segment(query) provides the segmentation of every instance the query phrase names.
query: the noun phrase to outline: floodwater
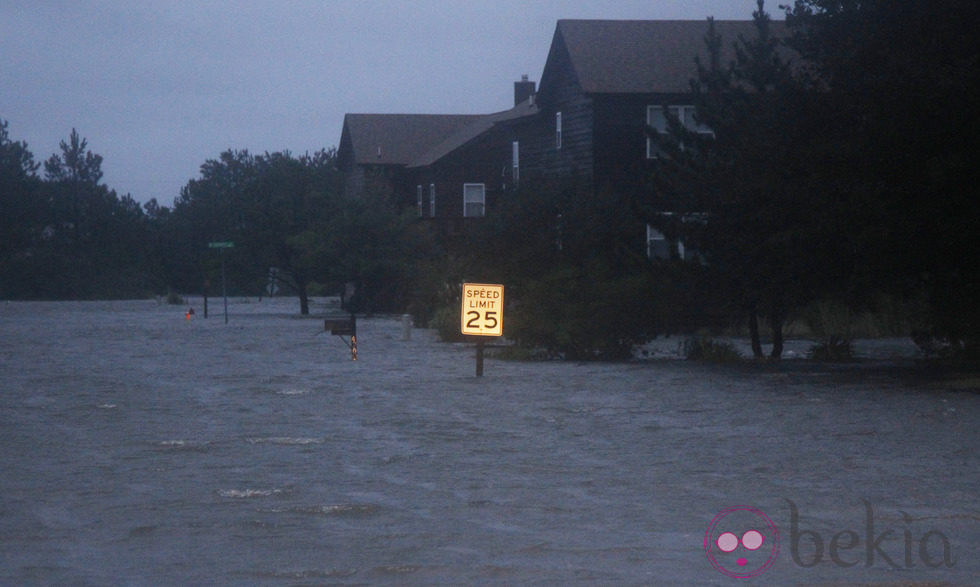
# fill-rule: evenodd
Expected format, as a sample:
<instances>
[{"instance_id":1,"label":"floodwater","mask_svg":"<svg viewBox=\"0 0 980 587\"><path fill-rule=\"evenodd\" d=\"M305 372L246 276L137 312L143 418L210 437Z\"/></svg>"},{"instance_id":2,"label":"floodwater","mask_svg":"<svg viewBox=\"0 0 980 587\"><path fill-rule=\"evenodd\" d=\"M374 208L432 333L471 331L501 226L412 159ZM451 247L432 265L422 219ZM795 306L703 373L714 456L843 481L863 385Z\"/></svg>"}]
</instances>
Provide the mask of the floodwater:
<instances>
[{"instance_id":1,"label":"floodwater","mask_svg":"<svg viewBox=\"0 0 980 587\"><path fill-rule=\"evenodd\" d=\"M980 397L974 384L916 377L888 362L831 367L790 360L778 366L710 366L669 359L619 364L487 361L484 377L476 378L473 345L439 343L432 331L413 329L407 341L398 317L360 319L357 362L340 339L322 332L322 320L296 317L296 300L233 300L227 325L215 300L206 321L197 299L195 315L185 318L187 307L145 302L0 303L0 585L612 584L649 585L815 584L980 585ZM736 536L736 551L721 551L723 527ZM763 546L749 543L749 528L761 532Z\"/></svg>"}]
</instances>

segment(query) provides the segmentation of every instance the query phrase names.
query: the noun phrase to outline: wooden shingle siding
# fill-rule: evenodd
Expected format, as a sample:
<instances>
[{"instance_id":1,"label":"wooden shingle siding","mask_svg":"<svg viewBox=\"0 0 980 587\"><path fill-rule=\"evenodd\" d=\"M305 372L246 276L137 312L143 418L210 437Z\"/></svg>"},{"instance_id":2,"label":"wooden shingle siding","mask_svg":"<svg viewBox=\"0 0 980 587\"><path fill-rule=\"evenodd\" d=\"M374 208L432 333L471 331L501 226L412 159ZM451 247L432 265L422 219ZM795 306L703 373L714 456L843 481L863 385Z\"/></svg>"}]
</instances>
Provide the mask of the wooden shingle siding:
<instances>
[{"instance_id":1,"label":"wooden shingle siding","mask_svg":"<svg viewBox=\"0 0 980 587\"><path fill-rule=\"evenodd\" d=\"M555 34L545 70L549 72L548 85L542 79L542 90L548 89L539 99L541 125L536 130L541 136L528 147L535 150L539 156L536 166L527 170L530 174L539 176L543 179L574 179L591 183L593 170L593 118L591 98L583 93L577 80L560 31ZM555 138L555 115L561 111L562 125L562 145L557 149Z\"/></svg>"}]
</instances>

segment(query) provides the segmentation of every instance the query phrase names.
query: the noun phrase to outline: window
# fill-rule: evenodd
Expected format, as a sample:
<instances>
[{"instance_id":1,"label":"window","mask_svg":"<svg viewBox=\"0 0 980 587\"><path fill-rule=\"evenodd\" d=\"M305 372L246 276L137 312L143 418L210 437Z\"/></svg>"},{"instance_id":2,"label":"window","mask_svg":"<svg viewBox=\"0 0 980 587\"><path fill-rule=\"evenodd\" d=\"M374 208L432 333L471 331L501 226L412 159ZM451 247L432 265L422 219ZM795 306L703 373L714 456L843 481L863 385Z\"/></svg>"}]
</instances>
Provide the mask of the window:
<instances>
[{"instance_id":1,"label":"window","mask_svg":"<svg viewBox=\"0 0 980 587\"><path fill-rule=\"evenodd\" d=\"M666 239L665 235L648 224L646 225L647 239L647 254L649 258L668 259L676 252L678 259L685 260L696 258L696 254L694 250L687 250L683 242L678 240L676 243L672 243Z\"/></svg>"},{"instance_id":2,"label":"window","mask_svg":"<svg viewBox=\"0 0 980 587\"><path fill-rule=\"evenodd\" d=\"M464 192L463 213L464 217L480 217L484 216L485 210L485 184L464 184Z\"/></svg>"},{"instance_id":3,"label":"window","mask_svg":"<svg viewBox=\"0 0 980 587\"><path fill-rule=\"evenodd\" d=\"M431 217L436 217L436 187L434 183L431 183L429 187L429 213Z\"/></svg>"},{"instance_id":4,"label":"window","mask_svg":"<svg viewBox=\"0 0 980 587\"><path fill-rule=\"evenodd\" d=\"M515 187L519 186L519 178L520 174L519 165L519 141L512 141L512 182Z\"/></svg>"},{"instance_id":5,"label":"window","mask_svg":"<svg viewBox=\"0 0 980 587\"><path fill-rule=\"evenodd\" d=\"M695 107L688 105L679 105L677 106L667 106L667 112L676 117L683 126L690 131L707 135L713 135L711 129L705 125L695 122ZM668 133L668 121L663 106L647 106L647 124L659 133L664 134ZM660 153L655 141L651 137L647 137L646 145L647 153L647 158L657 158Z\"/></svg>"},{"instance_id":6,"label":"window","mask_svg":"<svg viewBox=\"0 0 980 587\"><path fill-rule=\"evenodd\" d=\"M647 241L647 256L650 258L656 258L665 259L670 258L670 249L669 244L664 234L649 225L646 225Z\"/></svg>"},{"instance_id":7,"label":"window","mask_svg":"<svg viewBox=\"0 0 980 587\"><path fill-rule=\"evenodd\" d=\"M555 117L556 125L556 149L562 149L562 114L560 111L556 113Z\"/></svg>"},{"instance_id":8,"label":"window","mask_svg":"<svg viewBox=\"0 0 980 587\"><path fill-rule=\"evenodd\" d=\"M420 183L417 187L417 209L418 217L423 217L423 187Z\"/></svg>"}]
</instances>

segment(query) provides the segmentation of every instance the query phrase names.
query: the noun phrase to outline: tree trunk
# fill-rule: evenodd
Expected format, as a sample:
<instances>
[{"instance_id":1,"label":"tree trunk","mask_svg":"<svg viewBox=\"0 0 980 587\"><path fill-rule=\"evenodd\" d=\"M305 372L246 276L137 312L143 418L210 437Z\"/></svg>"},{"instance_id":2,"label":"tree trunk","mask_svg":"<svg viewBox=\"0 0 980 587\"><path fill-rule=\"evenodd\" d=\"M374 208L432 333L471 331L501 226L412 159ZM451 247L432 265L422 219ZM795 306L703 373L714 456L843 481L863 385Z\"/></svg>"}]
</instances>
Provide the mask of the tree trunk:
<instances>
[{"instance_id":1,"label":"tree trunk","mask_svg":"<svg viewBox=\"0 0 980 587\"><path fill-rule=\"evenodd\" d=\"M306 281L297 281L296 285L300 301L300 313L305 316L309 314L309 299Z\"/></svg>"},{"instance_id":2,"label":"tree trunk","mask_svg":"<svg viewBox=\"0 0 980 587\"><path fill-rule=\"evenodd\" d=\"M782 315L774 303L770 317L770 322L773 339L773 346L771 351L770 358L774 360L780 360L784 344L782 327L783 323Z\"/></svg>"},{"instance_id":3,"label":"tree trunk","mask_svg":"<svg viewBox=\"0 0 980 587\"><path fill-rule=\"evenodd\" d=\"M751 340L751 345L754 357L758 359L764 358L759 331L757 309L753 306L749 311L749 325Z\"/></svg>"}]
</instances>

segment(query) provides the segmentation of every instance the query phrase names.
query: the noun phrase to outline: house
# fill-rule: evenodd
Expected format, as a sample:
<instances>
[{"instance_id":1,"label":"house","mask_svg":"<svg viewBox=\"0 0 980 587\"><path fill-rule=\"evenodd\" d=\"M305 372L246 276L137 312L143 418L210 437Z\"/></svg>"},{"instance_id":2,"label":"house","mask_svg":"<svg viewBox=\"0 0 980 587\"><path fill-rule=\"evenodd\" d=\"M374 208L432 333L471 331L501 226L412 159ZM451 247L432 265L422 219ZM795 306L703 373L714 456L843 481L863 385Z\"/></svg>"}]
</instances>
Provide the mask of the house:
<instances>
[{"instance_id":1,"label":"house","mask_svg":"<svg viewBox=\"0 0 980 587\"><path fill-rule=\"evenodd\" d=\"M338 154L338 166L344 172L345 190L348 194L360 194L370 190L382 190L390 194L400 194L404 192L405 170L421 153L437 145L469 124L483 117L479 115L370 114L345 114Z\"/></svg>"},{"instance_id":2,"label":"house","mask_svg":"<svg viewBox=\"0 0 980 587\"><path fill-rule=\"evenodd\" d=\"M697 126L689 100L690 80L696 76L695 55L706 61L706 21L662 21L560 20L557 24L538 89L525 77L515 84L515 104L510 110L479 116L347 115L338 154L341 166L348 174L348 189L363 190L366 176L383 177L401 200L415 205L421 217L440 219L443 230L451 234L463 230L468 219L489 213L498 197L506 197L507 190L527 180L552 180L572 182L597 195L609 190L624 192L643 190L658 154L646 131L650 128L666 131L665 107L694 131L711 132ZM754 24L750 21L715 21L716 31L722 36L725 62L734 58L732 46L738 36L752 37ZM665 256L674 246L649 226L645 230L648 255ZM639 226L638 241L644 232Z\"/></svg>"}]
</instances>

